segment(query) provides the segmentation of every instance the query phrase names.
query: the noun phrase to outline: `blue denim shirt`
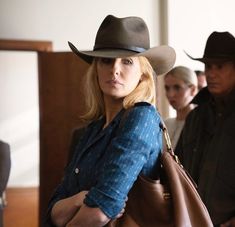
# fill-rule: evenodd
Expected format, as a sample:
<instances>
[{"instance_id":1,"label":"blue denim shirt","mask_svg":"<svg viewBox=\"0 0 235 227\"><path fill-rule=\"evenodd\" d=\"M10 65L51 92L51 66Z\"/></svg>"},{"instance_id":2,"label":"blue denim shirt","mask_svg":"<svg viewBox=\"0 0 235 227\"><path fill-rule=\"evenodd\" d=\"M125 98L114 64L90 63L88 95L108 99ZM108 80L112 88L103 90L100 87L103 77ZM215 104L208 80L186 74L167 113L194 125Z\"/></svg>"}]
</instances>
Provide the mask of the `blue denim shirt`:
<instances>
[{"instance_id":1,"label":"blue denim shirt","mask_svg":"<svg viewBox=\"0 0 235 227\"><path fill-rule=\"evenodd\" d=\"M63 180L56 190L50 202L49 209L59 200L73 195L83 190L89 190L84 202L87 206L94 207L98 207L110 218L114 218L122 209L125 203L126 198L129 191L140 173L152 177L157 176L158 163L157 160L162 148L162 133L159 124L161 119L154 106L144 102L138 103L127 111L123 110L119 112L109 125L104 129L102 129L106 119L103 118L88 125L84 134L78 143L72 159L66 170Z\"/></svg>"}]
</instances>

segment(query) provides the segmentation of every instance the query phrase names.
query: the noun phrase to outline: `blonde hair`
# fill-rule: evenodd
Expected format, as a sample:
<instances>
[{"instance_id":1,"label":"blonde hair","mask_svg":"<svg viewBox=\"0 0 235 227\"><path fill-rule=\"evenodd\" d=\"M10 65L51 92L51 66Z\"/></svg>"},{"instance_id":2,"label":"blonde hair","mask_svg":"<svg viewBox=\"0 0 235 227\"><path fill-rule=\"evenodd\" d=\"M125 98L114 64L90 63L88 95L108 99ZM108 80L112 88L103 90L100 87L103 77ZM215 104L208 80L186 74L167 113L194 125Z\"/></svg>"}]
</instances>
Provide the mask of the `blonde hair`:
<instances>
[{"instance_id":1,"label":"blonde hair","mask_svg":"<svg viewBox=\"0 0 235 227\"><path fill-rule=\"evenodd\" d=\"M85 114L81 118L86 121L95 120L105 115L105 109L104 104L103 95L98 82L97 69L97 59L94 59L92 63L87 72L87 74L84 79L85 79L84 84L84 91L85 103L86 107ZM124 98L123 103L123 108L127 109L133 106L138 102L144 101L154 105L156 104L156 96L155 83L153 77L154 74L153 69L146 57L140 56L139 59L140 63L140 67L142 71L142 76L140 81L136 88L128 95Z\"/></svg>"},{"instance_id":2,"label":"blonde hair","mask_svg":"<svg viewBox=\"0 0 235 227\"><path fill-rule=\"evenodd\" d=\"M189 86L193 86L197 87L198 86L198 82L197 77L195 72L189 68L184 66L176 66L165 75L165 78L170 75L178 79L182 80L186 84Z\"/></svg>"}]
</instances>

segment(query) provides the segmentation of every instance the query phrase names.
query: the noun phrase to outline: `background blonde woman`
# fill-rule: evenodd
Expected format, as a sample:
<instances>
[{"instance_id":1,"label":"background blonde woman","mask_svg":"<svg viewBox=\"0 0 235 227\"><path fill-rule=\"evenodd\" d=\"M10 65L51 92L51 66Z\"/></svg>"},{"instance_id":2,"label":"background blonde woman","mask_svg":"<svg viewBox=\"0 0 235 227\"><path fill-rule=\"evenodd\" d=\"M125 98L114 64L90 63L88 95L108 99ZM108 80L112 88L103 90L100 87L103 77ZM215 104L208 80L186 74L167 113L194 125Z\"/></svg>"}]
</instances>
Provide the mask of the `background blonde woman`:
<instances>
[{"instance_id":1,"label":"background blonde woman","mask_svg":"<svg viewBox=\"0 0 235 227\"><path fill-rule=\"evenodd\" d=\"M190 103L193 98L196 94L198 90L197 89L198 82L197 77L194 71L186 67L182 66L177 66L167 73L164 78L166 96L170 104L176 111L176 117L170 118L165 119L165 123L168 129L172 144L173 148L175 148L184 124L186 117L190 111L194 108L194 105Z\"/></svg>"}]
</instances>

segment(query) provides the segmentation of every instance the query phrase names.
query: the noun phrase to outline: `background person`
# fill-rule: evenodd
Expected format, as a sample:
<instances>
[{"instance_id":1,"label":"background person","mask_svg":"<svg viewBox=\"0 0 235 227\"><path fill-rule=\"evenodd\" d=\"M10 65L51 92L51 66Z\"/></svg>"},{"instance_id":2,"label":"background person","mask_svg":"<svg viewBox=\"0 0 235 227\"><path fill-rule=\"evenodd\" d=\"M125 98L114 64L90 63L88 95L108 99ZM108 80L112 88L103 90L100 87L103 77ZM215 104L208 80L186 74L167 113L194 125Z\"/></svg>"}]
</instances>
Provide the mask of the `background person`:
<instances>
[{"instance_id":1,"label":"background person","mask_svg":"<svg viewBox=\"0 0 235 227\"><path fill-rule=\"evenodd\" d=\"M69 43L73 52L91 64L86 76L85 93L87 104L87 110L83 118L89 122L83 136L77 143L73 157L66 170L63 180L56 190L50 202L49 206L47 223L51 226L77 226L96 227L103 226L114 218L120 217L124 210L127 195L137 177L141 173L154 179L158 174L158 157L162 148L162 133L159 126L161 119L155 107L155 87L153 77L153 68L158 75L170 70L175 62L175 53L173 49L167 46L149 48L149 33L145 22L139 17L118 18L110 15L105 18L97 32L94 49L90 51L79 51L73 44Z\"/></svg>"},{"instance_id":2,"label":"background person","mask_svg":"<svg viewBox=\"0 0 235 227\"><path fill-rule=\"evenodd\" d=\"M164 76L165 92L168 100L170 104L176 111L176 117L170 118L165 119L165 123L167 127L170 136L173 149L174 149L177 143L185 121L186 117L191 110L196 106L190 103L193 98L197 92L197 77L194 71L187 67L183 66L177 66L171 70Z\"/></svg>"},{"instance_id":3,"label":"background person","mask_svg":"<svg viewBox=\"0 0 235 227\"><path fill-rule=\"evenodd\" d=\"M198 90L200 90L205 87L207 86L206 76L204 71L199 70L195 70L196 76L197 74L198 84Z\"/></svg>"},{"instance_id":4,"label":"background person","mask_svg":"<svg viewBox=\"0 0 235 227\"><path fill-rule=\"evenodd\" d=\"M235 146L235 39L233 35L228 32L213 32L208 38L205 48L204 54L202 58L191 58L205 63L205 71L207 82L207 88L201 90L194 98L193 103L198 105L195 109L190 112L186 120L184 128L178 146L178 153L183 164L198 185L198 190L202 199L207 207L213 222L214 226L235 226Z\"/></svg>"},{"instance_id":5,"label":"background person","mask_svg":"<svg viewBox=\"0 0 235 227\"><path fill-rule=\"evenodd\" d=\"M7 204L5 191L7 187L7 185L9 178L11 166L11 161L10 146L7 142L0 140L0 226L2 227L4 224L4 209Z\"/></svg>"}]
</instances>

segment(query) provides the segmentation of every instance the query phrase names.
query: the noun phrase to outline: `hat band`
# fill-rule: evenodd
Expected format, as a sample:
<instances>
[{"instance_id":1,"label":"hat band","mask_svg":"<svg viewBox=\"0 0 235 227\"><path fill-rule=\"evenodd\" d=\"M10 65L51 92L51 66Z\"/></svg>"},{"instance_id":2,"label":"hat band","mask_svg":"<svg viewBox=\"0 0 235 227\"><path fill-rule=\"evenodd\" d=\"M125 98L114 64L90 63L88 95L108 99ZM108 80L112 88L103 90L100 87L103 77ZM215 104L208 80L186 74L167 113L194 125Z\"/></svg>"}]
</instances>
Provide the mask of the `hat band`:
<instances>
[{"instance_id":1,"label":"hat band","mask_svg":"<svg viewBox=\"0 0 235 227\"><path fill-rule=\"evenodd\" d=\"M146 49L141 47L132 46L128 46L122 45L117 46L113 47L115 46L110 46L98 45L96 44L93 50L96 51L96 50L107 49L118 49L127 50L139 53L141 53L145 51L146 51Z\"/></svg>"}]
</instances>

